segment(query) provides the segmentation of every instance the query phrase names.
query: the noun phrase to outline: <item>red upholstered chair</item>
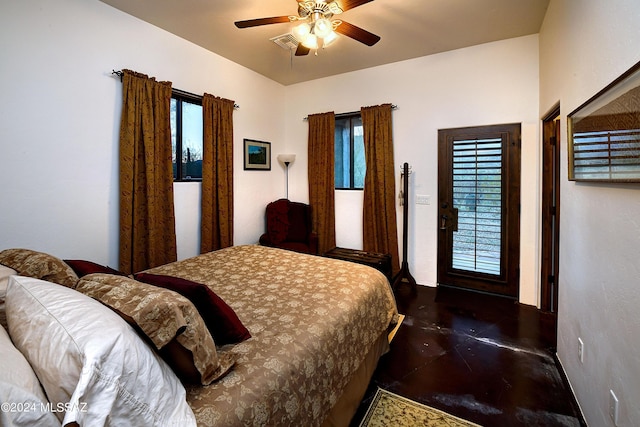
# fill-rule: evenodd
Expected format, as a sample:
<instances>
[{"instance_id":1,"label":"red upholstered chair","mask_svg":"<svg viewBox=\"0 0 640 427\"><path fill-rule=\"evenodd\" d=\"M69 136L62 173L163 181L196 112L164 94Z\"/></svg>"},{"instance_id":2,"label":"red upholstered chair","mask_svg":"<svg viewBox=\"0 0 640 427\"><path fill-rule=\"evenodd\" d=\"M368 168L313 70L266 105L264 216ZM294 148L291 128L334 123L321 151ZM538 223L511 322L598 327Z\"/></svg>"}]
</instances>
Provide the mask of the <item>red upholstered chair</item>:
<instances>
[{"instance_id":1,"label":"red upholstered chair","mask_svg":"<svg viewBox=\"0 0 640 427\"><path fill-rule=\"evenodd\" d=\"M280 199L270 203L266 206L266 232L260 237L259 241L262 245L281 248L304 253L317 254L318 248L318 237L312 230L311 206L303 203L292 202L287 199Z\"/></svg>"}]
</instances>

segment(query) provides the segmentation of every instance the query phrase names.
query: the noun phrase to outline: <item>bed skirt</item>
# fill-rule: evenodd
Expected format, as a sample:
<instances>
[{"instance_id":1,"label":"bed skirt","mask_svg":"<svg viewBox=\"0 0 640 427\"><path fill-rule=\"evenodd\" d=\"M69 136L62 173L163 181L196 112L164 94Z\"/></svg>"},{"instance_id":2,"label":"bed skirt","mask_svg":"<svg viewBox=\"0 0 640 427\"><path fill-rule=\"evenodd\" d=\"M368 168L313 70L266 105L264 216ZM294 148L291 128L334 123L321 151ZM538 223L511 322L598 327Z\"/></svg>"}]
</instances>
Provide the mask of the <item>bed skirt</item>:
<instances>
[{"instance_id":1,"label":"bed skirt","mask_svg":"<svg viewBox=\"0 0 640 427\"><path fill-rule=\"evenodd\" d=\"M348 427L362 400L381 356L387 353L389 350L388 334L386 330L373 344L369 351L350 381L346 386L344 392L336 403L323 423L321 427Z\"/></svg>"}]
</instances>

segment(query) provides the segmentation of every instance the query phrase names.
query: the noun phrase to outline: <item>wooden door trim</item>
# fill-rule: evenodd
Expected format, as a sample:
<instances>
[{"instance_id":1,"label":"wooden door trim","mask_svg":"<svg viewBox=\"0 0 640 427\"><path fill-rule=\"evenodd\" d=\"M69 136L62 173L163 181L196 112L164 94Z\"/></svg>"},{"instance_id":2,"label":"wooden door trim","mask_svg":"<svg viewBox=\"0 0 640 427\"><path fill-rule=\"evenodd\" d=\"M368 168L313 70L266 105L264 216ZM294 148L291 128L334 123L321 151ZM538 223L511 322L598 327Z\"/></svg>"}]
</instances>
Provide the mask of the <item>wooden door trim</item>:
<instances>
[{"instance_id":1,"label":"wooden door trim","mask_svg":"<svg viewBox=\"0 0 640 427\"><path fill-rule=\"evenodd\" d=\"M542 120L542 159L541 196L541 263L540 308L545 311L557 312L558 284L559 265L558 265L560 209L560 123L554 120L560 115L560 106L556 105ZM552 257L555 253L555 264Z\"/></svg>"},{"instance_id":2,"label":"wooden door trim","mask_svg":"<svg viewBox=\"0 0 640 427\"><path fill-rule=\"evenodd\" d=\"M470 127L438 130L438 180L439 184L438 193L438 284L457 287L463 287L515 298L519 296L520 214L521 140L521 124L517 123L507 124ZM503 254L508 254L511 258L504 256L504 273L498 278L492 275L450 270L448 262L453 254L442 256L441 252L446 248L447 252L451 251L451 233L440 231L441 212L443 208L442 203L447 200L452 199L449 193L453 186L452 178L447 169L451 163L452 159L448 147L454 136L465 135L481 138L487 135L493 136L506 133L508 136L507 147L503 147L503 170L506 175L503 177L502 190L505 197L503 211L504 218L502 234L506 240L502 244ZM447 179L446 185L441 185L445 172Z\"/></svg>"}]
</instances>

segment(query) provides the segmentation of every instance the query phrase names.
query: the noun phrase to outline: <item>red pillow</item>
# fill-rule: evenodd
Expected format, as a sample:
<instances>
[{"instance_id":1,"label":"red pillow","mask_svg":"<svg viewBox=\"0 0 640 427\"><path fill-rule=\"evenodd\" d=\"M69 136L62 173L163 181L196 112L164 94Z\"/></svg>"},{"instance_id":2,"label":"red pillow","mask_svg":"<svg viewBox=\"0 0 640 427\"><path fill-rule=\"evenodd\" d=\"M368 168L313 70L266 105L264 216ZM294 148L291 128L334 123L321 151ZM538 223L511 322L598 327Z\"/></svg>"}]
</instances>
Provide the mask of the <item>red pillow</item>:
<instances>
[{"instance_id":1,"label":"red pillow","mask_svg":"<svg viewBox=\"0 0 640 427\"><path fill-rule=\"evenodd\" d=\"M118 270L89 261L83 260L62 260L72 268L79 278L89 274L96 273L102 273L119 275L126 276L126 274Z\"/></svg>"},{"instance_id":2,"label":"red pillow","mask_svg":"<svg viewBox=\"0 0 640 427\"><path fill-rule=\"evenodd\" d=\"M143 273L139 273L134 276L136 280L177 292L191 301L199 312L217 345L236 343L240 342L251 337L250 333L242 323L232 308L228 305L206 285L176 277Z\"/></svg>"}]
</instances>

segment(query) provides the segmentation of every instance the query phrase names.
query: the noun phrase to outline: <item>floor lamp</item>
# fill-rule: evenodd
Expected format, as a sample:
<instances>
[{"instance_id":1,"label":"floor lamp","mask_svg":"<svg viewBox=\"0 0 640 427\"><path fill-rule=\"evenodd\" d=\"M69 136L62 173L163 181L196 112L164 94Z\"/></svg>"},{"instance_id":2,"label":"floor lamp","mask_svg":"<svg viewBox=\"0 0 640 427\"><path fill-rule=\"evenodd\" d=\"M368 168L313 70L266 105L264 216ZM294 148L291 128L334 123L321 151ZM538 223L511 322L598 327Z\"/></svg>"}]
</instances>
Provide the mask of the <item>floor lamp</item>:
<instances>
[{"instance_id":1,"label":"floor lamp","mask_svg":"<svg viewBox=\"0 0 640 427\"><path fill-rule=\"evenodd\" d=\"M288 171L289 165L293 163L295 160L295 154L279 154L277 157L279 162L283 163L285 165L286 187L286 199L288 199Z\"/></svg>"}]
</instances>

